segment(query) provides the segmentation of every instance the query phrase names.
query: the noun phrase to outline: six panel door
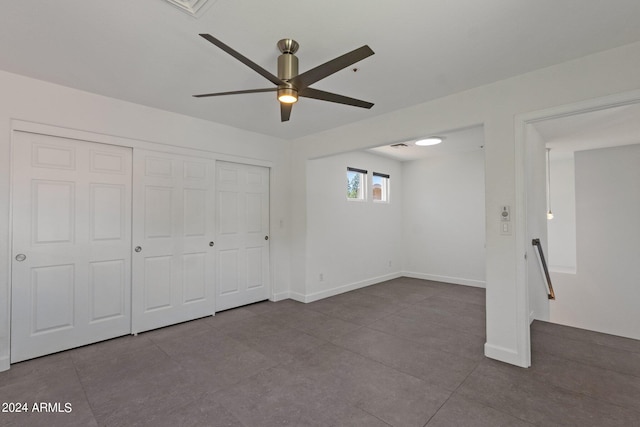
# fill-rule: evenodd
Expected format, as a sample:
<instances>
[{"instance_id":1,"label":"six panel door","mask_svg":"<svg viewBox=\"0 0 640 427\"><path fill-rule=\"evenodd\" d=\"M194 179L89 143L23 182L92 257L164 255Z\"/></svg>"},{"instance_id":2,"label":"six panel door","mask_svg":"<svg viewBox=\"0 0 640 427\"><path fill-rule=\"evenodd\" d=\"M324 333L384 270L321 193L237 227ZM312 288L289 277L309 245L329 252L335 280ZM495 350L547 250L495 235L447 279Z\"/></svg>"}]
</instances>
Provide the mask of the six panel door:
<instances>
[{"instance_id":1,"label":"six panel door","mask_svg":"<svg viewBox=\"0 0 640 427\"><path fill-rule=\"evenodd\" d=\"M132 332L136 333L210 315L215 312L214 267L215 251L214 246L214 226L215 222L213 172L215 164L213 160L135 149L134 154L134 166L135 170L133 219L134 223L133 284L133 311Z\"/></svg>"},{"instance_id":2,"label":"six panel door","mask_svg":"<svg viewBox=\"0 0 640 427\"><path fill-rule=\"evenodd\" d=\"M214 178L216 165L213 160L137 149L123 147L32 133L15 131L13 148L13 233L11 363L131 333L136 333L209 315L217 311L267 299L269 292L269 253L268 232L269 168L219 161L217 168L218 221L216 221ZM214 231L219 241L214 243Z\"/></svg>"},{"instance_id":3,"label":"six panel door","mask_svg":"<svg viewBox=\"0 0 640 427\"><path fill-rule=\"evenodd\" d=\"M130 333L131 268L130 259L131 231L131 149L109 145L15 131L13 143L13 192L12 201L13 229L11 363Z\"/></svg>"},{"instance_id":4,"label":"six panel door","mask_svg":"<svg viewBox=\"0 0 640 427\"><path fill-rule=\"evenodd\" d=\"M216 165L217 209L218 213L217 230L217 249L216 312L268 299L269 291L269 168L219 161Z\"/></svg>"}]
</instances>

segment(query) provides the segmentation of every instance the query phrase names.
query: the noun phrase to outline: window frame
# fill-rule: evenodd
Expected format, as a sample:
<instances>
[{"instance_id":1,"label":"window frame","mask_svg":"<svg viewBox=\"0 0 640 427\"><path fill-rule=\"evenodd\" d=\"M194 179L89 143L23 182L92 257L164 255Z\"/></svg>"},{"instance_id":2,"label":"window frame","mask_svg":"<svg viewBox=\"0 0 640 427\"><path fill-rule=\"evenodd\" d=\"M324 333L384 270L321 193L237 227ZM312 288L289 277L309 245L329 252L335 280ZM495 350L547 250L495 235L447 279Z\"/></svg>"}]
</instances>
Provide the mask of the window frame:
<instances>
[{"instance_id":1,"label":"window frame","mask_svg":"<svg viewBox=\"0 0 640 427\"><path fill-rule=\"evenodd\" d=\"M349 201L366 202L368 198L368 170L351 167L347 167L347 190L346 199ZM356 173L360 175L360 180L358 193L362 196L360 197L349 197L349 188L351 180L350 173Z\"/></svg>"},{"instance_id":2,"label":"window frame","mask_svg":"<svg viewBox=\"0 0 640 427\"><path fill-rule=\"evenodd\" d=\"M390 176L391 175L373 171L372 174L372 201L375 203L390 203ZM381 199L376 199L373 194L374 186L374 180L376 176L383 179L381 187Z\"/></svg>"}]
</instances>

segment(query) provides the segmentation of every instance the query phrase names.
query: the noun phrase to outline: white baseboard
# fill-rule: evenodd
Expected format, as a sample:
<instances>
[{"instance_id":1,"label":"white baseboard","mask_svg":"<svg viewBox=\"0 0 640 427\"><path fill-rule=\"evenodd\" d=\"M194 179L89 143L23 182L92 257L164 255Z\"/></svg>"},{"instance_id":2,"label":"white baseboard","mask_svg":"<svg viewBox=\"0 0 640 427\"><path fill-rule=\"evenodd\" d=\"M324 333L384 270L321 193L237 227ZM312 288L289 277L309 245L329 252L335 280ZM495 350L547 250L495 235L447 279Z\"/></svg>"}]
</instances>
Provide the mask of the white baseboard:
<instances>
[{"instance_id":1,"label":"white baseboard","mask_svg":"<svg viewBox=\"0 0 640 427\"><path fill-rule=\"evenodd\" d=\"M573 275L577 274L577 270L575 266L565 266L553 265L549 265L549 271L552 273L574 274Z\"/></svg>"},{"instance_id":2,"label":"white baseboard","mask_svg":"<svg viewBox=\"0 0 640 427\"><path fill-rule=\"evenodd\" d=\"M524 368L528 368L530 365L525 362L525 358L518 354L515 350L493 345L485 342L484 348L484 352L486 357L507 363Z\"/></svg>"},{"instance_id":3,"label":"white baseboard","mask_svg":"<svg viewBox=\"0 0 640 427\"><path fill-rule=\"evenodd\" d=\"M361 288L385 281L394 279L402 276L403 275L399 272L388 274L387 275L379 276L340 286L314 293L305 295L299 294L291 295L290 297L295 300L306 303L312 302Z\"/></svg>"},{"instance_id":4,"label":"white baseboard","mask_svg":"<svg viewBox=\"0 0 640 427\"><path fill-rule=\"evenodd\" d=\"M305 295L297 292L289 292L289 298L295 301L305 303L308 301L305 301Z\"/></svg>"},{"instance_id":5,"label":"white baseboard","mask_svg":"<svg viewBox=\"0 0 640 427\"><path fill-rule=\"evenodd\" d=\"M484 288L486 287L486 282L472 279L468 279L455 277L444 276L422 273L406 271L401 272L401 276L409 277L412 278L428 280L461 285Z\"/></svg>"},{"instance_id":6,"label":"white baseboard","mask_svg":"<svg viewBox=\"0 0 640 427\"><path fill-rule=\"evenodd\" d=\"M10 360L8 356L6 356L1 358L0 359L0 372L5 371L10 369Z\"/></svg>"},{"instance_id":7,"label":"white baseboard","mask_svg":"<svg viewBox=\"0 0 640 427\"><path fill-rule=\"evenodd\" d=\"M276 302L288 299L290 298L290 292L286 291L287 292L282 292L274 294L273 295L271 301Z\"/></svg>"},{"instance_id":8,"label":"white baseboard","mask_svg":"<svg viewBox=\"0 0 640 427\"><path fill-rule=\"evenodd\" d=\"M282 292L273 295L273 301L278 301L286 299L292 299L299 302L308 303L375 284L401 277L406 277L427 280L484 288L485 288L485 282L476 280L453 277L435 275L415 272L401 271L371 278L349 284L338 286L333 288L310 294L305 294L297 292Z\"/></svg>"}]
</instances>

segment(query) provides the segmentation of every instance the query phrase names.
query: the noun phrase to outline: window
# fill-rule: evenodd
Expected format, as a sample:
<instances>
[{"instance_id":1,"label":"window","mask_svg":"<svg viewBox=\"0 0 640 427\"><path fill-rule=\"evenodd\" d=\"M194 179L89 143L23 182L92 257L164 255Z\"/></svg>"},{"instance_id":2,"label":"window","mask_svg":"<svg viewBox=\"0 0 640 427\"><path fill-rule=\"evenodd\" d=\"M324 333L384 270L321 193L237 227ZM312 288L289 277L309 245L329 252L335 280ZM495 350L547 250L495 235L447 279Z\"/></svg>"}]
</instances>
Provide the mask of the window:
<instances>
[{"instance_id":1,"label":"window","mask_svg":"<svg viewBox=\"0 0 640 427\"><path fill-rule=\"evenodd\" d=\"M384 174L376 172L373 172L372 185L372 190L373 196L372 198L374 202L389 202L389 180L390 176L388 174Z\"/></svg>"},{"instance_id":2,"label":"window","mask_svg":"<svg viewBox=\"0 0 640 427\"><path fill-rule=\"evenodd\" d=\"M347 200L366 200L366 191L367 171L365 170L348 167L347 170Z\"/></svg>"}]
</instances>

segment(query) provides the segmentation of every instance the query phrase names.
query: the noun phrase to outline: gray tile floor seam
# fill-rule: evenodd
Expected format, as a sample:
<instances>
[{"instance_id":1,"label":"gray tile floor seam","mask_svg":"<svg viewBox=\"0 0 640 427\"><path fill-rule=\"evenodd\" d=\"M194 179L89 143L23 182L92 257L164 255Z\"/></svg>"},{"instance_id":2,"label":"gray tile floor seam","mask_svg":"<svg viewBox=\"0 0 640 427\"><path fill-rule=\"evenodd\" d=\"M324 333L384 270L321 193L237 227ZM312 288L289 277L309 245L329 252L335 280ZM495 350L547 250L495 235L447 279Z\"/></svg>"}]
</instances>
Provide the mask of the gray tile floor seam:
<instances>
[{"instance_id":1,"label":"gray tile floor seam","mask_svg":"<svg viewBox=\"0 0 640 427\"><path fill-rule=\"evenodd\" d=\"M373 355L365 349L359 351L352 346L356 340L347 338L362 331L382 334L387 335L381 332L365 327L339 338L330 342L347 350L408 375L413 377L445 388L454 392L464 379L457 381L458 385L453 387L448 387L430 378L416 372L415 365L420 363L426 357L426 362L434 363L434 359L424 355L420 358L420 362L414 362L413 367L396 363L398 359L403 363L404 352L407 352L407 347L417 343L405 339L401 337L390 337L395 340L397 345L403 345L403 354L396 356L396 360L379 356ZM433 349L434 352L441 353L442 357L446 358L447 363L452 363L452 358L458 358L462 360L464 364L475 366L467 371L465 378L474 370L478 363L476 360L470 359L437 349ZM437 359L435 367L444 370L445 366L439 365ZM447 377L452 376L447 371ZM380 343L380 338L375 342ZM441 359L440 362L445 362Z\"/></svg>"},{"instance_id":2,"label":"gray tile floor seam","mask_svg":"<svg viewBox=\"0 0 640 427\"><path fill-rule=\"evenodd\" d=\"M379 418L373 414L370 413L363 409L363 411L367 413L373 417L377 419L382 423L383 423L388 426L393 427L392 425L387 423L383 420L380 418Z\"/></svg>"},{"instance_id":3,"label":"gray tile floor seam","mask_svg":"<svg viewBox=\"0 0 640 427\"><path fill-rule=\"evenodd\" d=\"M80 385L83 391L85 399L86 400L94 420L95 420L97 425L97 421L94 410L88 397L87 392L81 379L76 365L72 358L71 358L74 368L78 382Z\"/></svg>"},{"instance_id":4,"label":"gray tile floor seam","mask_svg":"<svg viewBox=\"0 0 640 427\"><path fill-rule=\"evenodd\" d=\"M499 362L488 359L480 364L456 392L469 399L500 412L511 410L507 414L533 424L542 425L620 426L640 425L640 413L622 405L610 403L542 381L525 370ZM493 372L482 372L488 365ZM519 377L516 382L511 373ZM497 371L502 371L502 375L496 375ZM520 398L514 400L514 395Z\"/></svg>"},{"instance_id":5,"label":"gray tile floor seam","mask_svg":"<svg viewBox=\"0 0 640 427\"><path fill-rule=\"evenodd\" d=\"M605 333L576 328L564 325L551 323L546 321L535 320L531 325L532 334L540 332L552 335L590 343L598 344L607 347L624 350L635 353L640 353L640 340L607 334Z\"/></svg>"},{"instance_id":6,"label":"gray tile floor seam","mask_svg":"<svg viewBox=\"0 0 640 427\"><path fill-rule=\"evenodd\" d=\"M599 344L559 337L548 333L540 332L532 336L532 348L537 341L540 345L540 351L558 355L566 359L601 368L640 378L640 353L629 351L625 349L617 348ZM572 343L574 345L570 349L559 347L568 345Z\"/></svg>"},{"instance_id":7,"label":"gray tile floor seam","mask_svg":"<svg viewBox=\"0 0 640 427\"><path fill-rule=\"evenodd\" d=\"M449 401L450 400L451 400L454 395L454 393L452 393L438 408L429 418L426 422L422 427L426 427L431 421Z\"/></svg>"},{"instance_id":8,"label":"gray tile floor seam","mask_svg":"<svg viewBox=\"0 0 640 427\"><path fill-rule=\"evenodd\" d=\"M612 393L611 388L602 393L595 393L584 387L565 385L557 381L561 374L555 373L551 376L540 375L534 380L547 382L552 384L557 387L565 390L583 395L586 397L602 400L622 408L627 408L640 413L640 377L635 376L596 366L582 361L565 358L552 354L548 355L576 365L571 371L578 371L581 367L585 371L590 371L590 378L599 377L598 389L603 389L607 386L614 386L618 391L624 384L625 380L629 380L633 381L634 393L631 397L629 390L623 390L623 396L609 397ZM601 375L619 377L610 384L606 384L606 379L603 379ZM537 373L540 365L538 357L538 363L534 360L530 370ZM616 402L620 400L628 397L629 402L623 405ZM593 371L599 371L594 375Z\"/></svg>"},{"instance_id":9,"label":"gray tile floor seam","mask_svg":"<svg viewBox=\"0 0 640 427\"><path fill-rule=\"evenodd\" d=\"M475 372L480 364L479 361L474 368L465 378L458 386L447 400L448 401L444 402L438 410L429 420L423 427L428 427L433 419L437 416L440 411L447 403L453 399L455 399L458 395L457 391L462 388L467 381ZM476 402L483 407L490 408L499 413L505 416L510 417L514 416L507 413L498 408L484 405L480 402ZM521 419L517 417L513 417L523 422L529 424L526 420Z\"/></svg>"},{"instance_id":10,"label":"gray tile floor seam","mask_svg":"<svg viewBox=\"0 0 640 427\"><path fill-rule=\"evenodd\" d=\"M423 427L427 427L429 424L445 405L455 396L458 389L460 389L471 375L474 373L477 368L479 364L479 361L476 365L466 376L460 383L447 399L429 419L424 425Z\"/></svg>"}]
</instances>

